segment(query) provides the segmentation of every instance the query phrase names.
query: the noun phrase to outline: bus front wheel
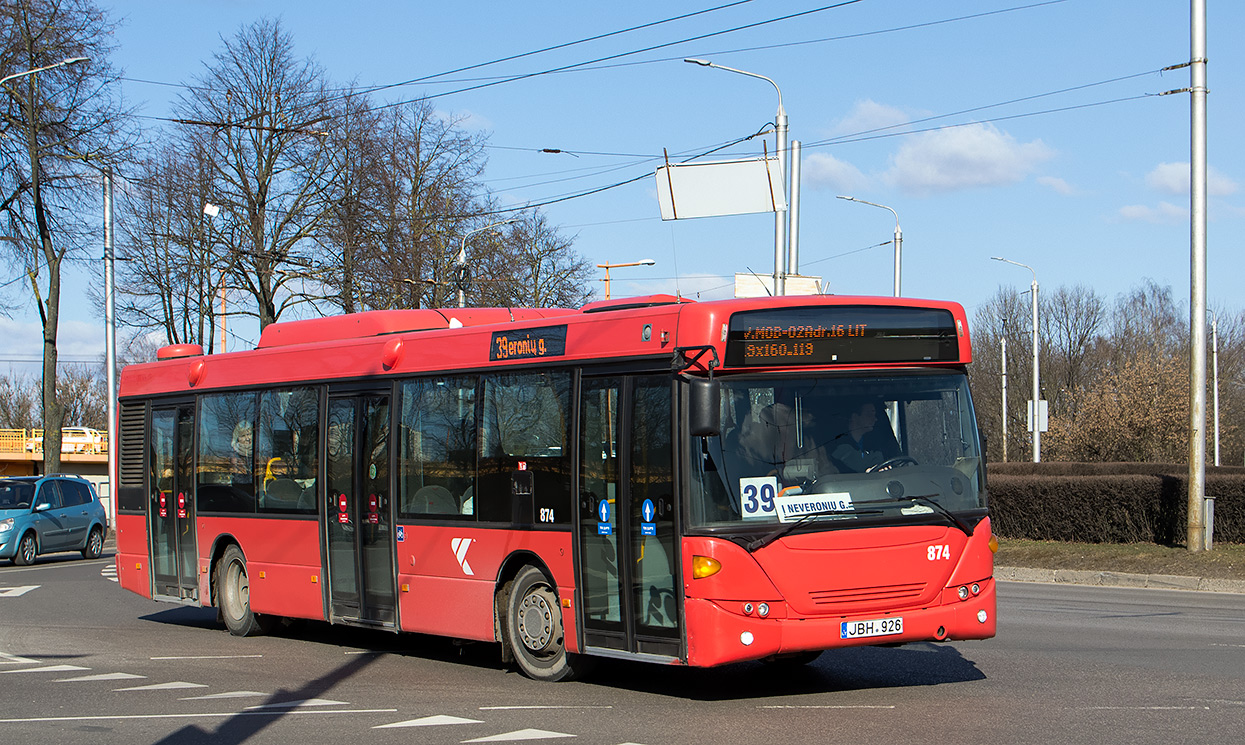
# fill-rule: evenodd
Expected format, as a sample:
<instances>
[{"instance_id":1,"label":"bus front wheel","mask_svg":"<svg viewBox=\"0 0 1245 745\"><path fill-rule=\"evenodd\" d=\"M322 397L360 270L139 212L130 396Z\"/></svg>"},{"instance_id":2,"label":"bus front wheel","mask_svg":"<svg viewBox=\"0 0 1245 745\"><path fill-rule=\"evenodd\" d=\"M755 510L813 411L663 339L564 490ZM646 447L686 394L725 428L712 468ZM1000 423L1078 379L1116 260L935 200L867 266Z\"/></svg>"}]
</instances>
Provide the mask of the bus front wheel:
<instances>
[{"instance_id":1,"label":"bus front wheel","mask_svg":"<svg viewBox=\"0 0 1245 745\"><path fill-rule=\"evenodd\" d=\"M253 612L250 607L249 596L249 582L245 557L240 549L235 545L231 545L225 551L218 563L216 572L217 592L217 601L225 624L231 634L242 637L259 635L267 632L271 627L267 619Z\"/></svg>"},{"instance_id":2,"label":"bus front wheel","mask_svg":"<svg viewBox=\"0 0 1245 745\"><path fill-rule=\"evenodd\" d=\"M586 671L587 661L583 656L566 651L560 604L554 586L542 571L532 566L525 566L514 579L507 603L507 641L522 672L533 679L553 682L574 679Z\"/></svg>"}]
</instances>

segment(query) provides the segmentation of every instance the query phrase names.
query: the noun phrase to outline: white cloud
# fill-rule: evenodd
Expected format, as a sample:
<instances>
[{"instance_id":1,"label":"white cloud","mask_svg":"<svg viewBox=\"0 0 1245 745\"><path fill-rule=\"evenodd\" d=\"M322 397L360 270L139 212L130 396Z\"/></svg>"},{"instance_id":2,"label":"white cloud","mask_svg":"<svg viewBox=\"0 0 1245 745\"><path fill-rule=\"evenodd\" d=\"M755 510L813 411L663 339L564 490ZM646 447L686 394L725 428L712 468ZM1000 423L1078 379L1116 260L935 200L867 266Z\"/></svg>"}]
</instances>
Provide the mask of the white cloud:
<instances>
[{"instance_id":1,"label":"white cloud","mask_svg":"<svg viewBox=\"0 0 1245 745\"><path fill-rule=\"evenodd\" d=\"M1044 186L1061 195L1066 196L1071 196L1077 194L1077 190L1063 179L1056 177L1044 176L1036 179L1037 183Z\"/></svg>"},{"instance_id":2,"label":"white cloud","mask_svg":"<svg viewBox=\"0 0 1245 745\"><path fill-rule=\"evenodd\" d=\"M439 109L434 112L434 116L447 124L451 124L468 131L491 131L494 127L493 122L486 117L467 110L448 112Z\"/></svg>"},{"instance_id":3,"label":"white cloud","mask_svg":"<svg viewBox=\"0 0 1245 745\"><path fill-rule=\"evenodd\" d=\"M972 188L998 186L1016 183L1024 179L1038 163L1053 157L1053 151L1039 140L1020 144L1010 135L989 124L975 124L963 127L946 128L916 136L905 143L891 159L891 167L883 176L887 182L909 193L926 194Z\"/></svg>"},{"instance_id":4,"label":"white cloud","mask_svg":"<svg viewBox=\"0 0 1245 745\"><path fill-rule=\"evenodd\" d=\"M1144 205L1128 205L1121 208L1118 213L1123 220L1131 222L1144 222L1156 224L1170 224L1187 221L1189 217L1188 208L1166 202L1160 202L1156 208Z\"/></svg>"},{"instance_id":5,"label":"white cloud","mask_svg":"<svg viewBox=\"0 0 1245 745\"><path fill-rule=\"evenodd\" d=\"M1148 186L1158 191L1174 195L1186 195L1190 193L1190 164L1186 162L1162 162L1146 175L1145 181ZM1222 174L1212 167L1208 166L1207 179L1207 189L1210 196L1226 196L1236 193L1239 188L1237 182Z\"/></svg>"},{"instance_id":6,"label":"white cloud","mask_svg":"<svg viewBox=\"0 0 1245 745\"><path fill-rule=\"evenodd\" d=\"M845 135L858 134L888 127L905 124L912 118L900 109L884 105L867 99L855 103L849 114L835 122L830 131L835 135Z\"/></svg>"},{"instance_id":7,"label":"white cloud","mask_svg":"<svg viewBox=\"0 0 1245 745\"><path fill-rule=\"evenodd\" d=\"M813 189L821 188L842 193L860 190L867 186L869 179L853 165L825 153L815 153L804 158L801 167L801 182Z\"/></svg>"}]
</instances>

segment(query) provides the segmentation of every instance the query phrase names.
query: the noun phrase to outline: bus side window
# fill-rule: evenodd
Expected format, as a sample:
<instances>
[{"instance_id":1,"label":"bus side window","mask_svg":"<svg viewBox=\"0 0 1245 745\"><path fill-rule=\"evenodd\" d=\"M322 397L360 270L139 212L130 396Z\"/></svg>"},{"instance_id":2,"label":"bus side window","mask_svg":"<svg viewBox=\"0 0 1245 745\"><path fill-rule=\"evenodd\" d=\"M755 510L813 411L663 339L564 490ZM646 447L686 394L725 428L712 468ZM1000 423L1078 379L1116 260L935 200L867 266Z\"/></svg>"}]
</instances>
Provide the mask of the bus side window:
<instances>
[{"instance_id":1,"label":"bus side window","mask_svg":"<svg viewBox=\"0 0 1245 745\"><path fill-rule=\"evenodd\" d=\"M197 507L202 512L235 512L252 513L256 511L256 498L254 486L254 426L256 410L256 393L227 393L202 396L200 403L197 467Z\"/></svg>"},{"instance_id":2,"label":"bus side window","mask_svg":"<svg viewBox=\"0 0 1245 745\"><path fill-rule=\"evenodd\" d=\"M544 372L490 375L485 378L482 417L482 447L479 469L478 497L475 501L482 520L500 522L569 524L571 515L569 430L571 373L568 369ZM517 493L524 502L521 516L512 514L512 497ZM530 470L530 475L519 479L516 474ZM526 502L530 498L532 515L527 514Z\"/></svg>"},{"instance_id":3,"label":"bus side window","mask_svg":"<svg viewBox=\"0 0 1245 745\"><path fill-rule=\"evenodd\" d=\"M403 384L400 403L398 481L400 516L452 515L474 518L477 427L476 422L476 379L473 375L454 378L434 378L409 381Z\"/></svg>"}]
</instances>

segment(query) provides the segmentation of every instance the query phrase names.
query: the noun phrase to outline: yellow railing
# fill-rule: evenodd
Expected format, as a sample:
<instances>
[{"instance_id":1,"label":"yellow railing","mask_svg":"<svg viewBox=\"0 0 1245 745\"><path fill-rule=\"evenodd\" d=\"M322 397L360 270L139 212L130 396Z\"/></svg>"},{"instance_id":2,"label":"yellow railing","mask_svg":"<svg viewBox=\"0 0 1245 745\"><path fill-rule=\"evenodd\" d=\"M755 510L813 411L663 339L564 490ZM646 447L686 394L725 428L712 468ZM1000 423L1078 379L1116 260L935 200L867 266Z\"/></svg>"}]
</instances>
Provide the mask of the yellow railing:
<instances>
[{"instance_id":1,"label":"yellow railing","mask_svg":"<svg viewBox=\"0 0 1245 745\"><path fill-rule=\"evenodd\" d=\"M61 453L103 454L108 452L108 437L106 432L79 427L62 428ZM43 452L43 428L33 429L0 429L0 452Z\"/></svg>"}]
</instances>

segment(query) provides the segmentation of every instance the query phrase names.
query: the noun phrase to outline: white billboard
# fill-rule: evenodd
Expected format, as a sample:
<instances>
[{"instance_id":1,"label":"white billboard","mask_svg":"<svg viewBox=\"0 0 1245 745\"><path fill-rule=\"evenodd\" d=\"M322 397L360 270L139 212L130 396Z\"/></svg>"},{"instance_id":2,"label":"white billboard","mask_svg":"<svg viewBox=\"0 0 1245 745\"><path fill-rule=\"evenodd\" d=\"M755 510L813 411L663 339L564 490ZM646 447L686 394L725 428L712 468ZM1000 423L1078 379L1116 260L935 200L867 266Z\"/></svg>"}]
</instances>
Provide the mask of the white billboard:
<instances>
[{"instance_id":1,"label":"white billboard","mask_svg":"<svg viewBox=\"0 0 1245 745\"><path fill-rule=\"evenodd\" d=\"M662 219L667 220L754 213L785 211L787 206L781 167L776 157L753 159L665 165L656 170L656 184Z\"/></svg>"}]
</instances>

